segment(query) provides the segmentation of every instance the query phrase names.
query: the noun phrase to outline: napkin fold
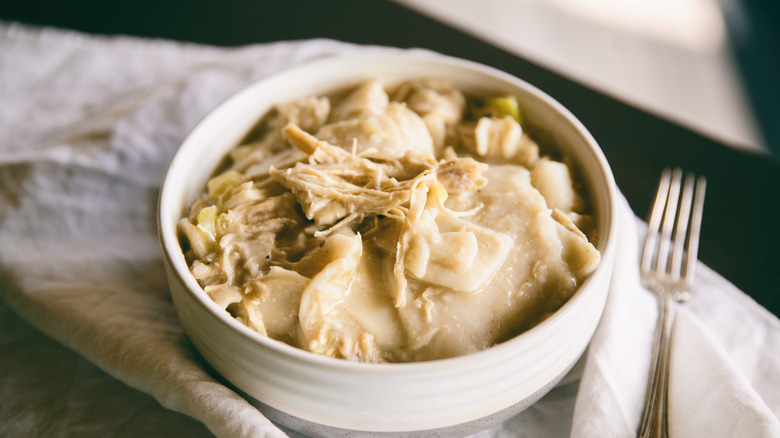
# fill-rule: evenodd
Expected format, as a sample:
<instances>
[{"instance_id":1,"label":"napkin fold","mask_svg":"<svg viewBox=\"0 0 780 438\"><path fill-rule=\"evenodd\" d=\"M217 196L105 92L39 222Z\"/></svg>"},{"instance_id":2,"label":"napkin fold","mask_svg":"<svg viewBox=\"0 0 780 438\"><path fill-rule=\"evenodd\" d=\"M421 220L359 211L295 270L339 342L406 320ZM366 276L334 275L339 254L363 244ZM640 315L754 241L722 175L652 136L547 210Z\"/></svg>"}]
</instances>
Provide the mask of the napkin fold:
<instances>
[{"instance_id":1,"label":"napkin fold","mask_svg":"<svg viewBox=\"0 0 780 438\"><path fill-rule=\"evenodd\" d=\"M251 82L304 61L340 53L398 49L354 45L328 39L223 48L125 37L102 37L0 22L0 235L0 300L29 324L79 354L115 378L155 398L163 406L199 420L220 437L282 437L293 433L281 430L220 380L198 355L182 331L169 297L156 231L155 215L158 189L168 163L185 134L215 105ZM700 264L693 300L679 311L675 332L670 396L672 436L780 436L780 321L718 275ZM638 277L638 245L642 233L627 203L621 199L619 249L611 291L604 317L579 371L575 371L541 401L504 424L478 435L488 437L553 436L597 437L633 436L638 426L647 379L656 312L653 296L640 287ZM47 399L46 389L29 382L30 398Z\"/></svg>"}]
</instances>

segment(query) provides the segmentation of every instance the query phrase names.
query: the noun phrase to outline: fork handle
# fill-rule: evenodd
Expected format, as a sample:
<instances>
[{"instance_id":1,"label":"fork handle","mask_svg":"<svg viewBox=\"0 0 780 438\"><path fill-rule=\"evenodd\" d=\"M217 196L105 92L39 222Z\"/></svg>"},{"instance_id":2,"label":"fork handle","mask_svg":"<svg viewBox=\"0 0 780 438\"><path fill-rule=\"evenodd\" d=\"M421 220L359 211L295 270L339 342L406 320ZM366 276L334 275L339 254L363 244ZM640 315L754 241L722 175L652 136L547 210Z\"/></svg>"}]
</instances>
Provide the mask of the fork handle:
<instances>
[{"instance_id":1,"label":"fork handle","mask_svg":"<svg viewBox=\"0 0 780 438\"><path fill-rule=\"evenodd\" d=\"M674 322L674 309L671 294L663 294L659 302L660 312L653 356L650 379L646 396L642 422L639 434L639 438L647 438L668 437L668 395L669 363L672 327Z\"/></svg>"}]
</instances>

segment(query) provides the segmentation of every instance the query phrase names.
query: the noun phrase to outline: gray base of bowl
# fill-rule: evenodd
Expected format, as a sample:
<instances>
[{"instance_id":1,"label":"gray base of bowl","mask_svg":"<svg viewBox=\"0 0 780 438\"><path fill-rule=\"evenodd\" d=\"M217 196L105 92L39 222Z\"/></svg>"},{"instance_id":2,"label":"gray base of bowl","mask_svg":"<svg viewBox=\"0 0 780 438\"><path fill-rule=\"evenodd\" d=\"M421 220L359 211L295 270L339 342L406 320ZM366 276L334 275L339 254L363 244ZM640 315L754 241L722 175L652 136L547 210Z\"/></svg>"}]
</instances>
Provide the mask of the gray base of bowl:
<instances>
[{"instance_id":1,"label":"gray base of bowl","mask_svg":"<svg viewBox=\"0 0 780 438\"><path fill-rule=\"evenodd\" d=\"M246 394L242 394L251 404L257 408L268 418L275 423L293 431L312 437L337 438L352 438L361 437L392 438L441 437L451 438L468 436L489 429L506 421L528 408L549 392L567 375L571 368L568 368L549 383L531 395L513 405L491 415L467 422L439 428L420 430L380 431L382 432L347 429L320 424L296 417L269 406L257 400Z\"/></svg>"}]
</instances>

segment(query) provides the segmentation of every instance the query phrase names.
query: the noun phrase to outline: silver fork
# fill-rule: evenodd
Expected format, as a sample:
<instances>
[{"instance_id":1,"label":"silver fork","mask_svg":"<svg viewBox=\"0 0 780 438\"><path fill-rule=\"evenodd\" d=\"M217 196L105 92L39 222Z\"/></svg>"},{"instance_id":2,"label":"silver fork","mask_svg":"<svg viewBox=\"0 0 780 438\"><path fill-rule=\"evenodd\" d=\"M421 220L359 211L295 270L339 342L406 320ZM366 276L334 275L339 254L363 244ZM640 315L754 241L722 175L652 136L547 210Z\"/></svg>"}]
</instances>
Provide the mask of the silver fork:
<instances>
[{"instance_id":1,"label":"silver fork","mask_svg":"<svg viewBox=\"0 0 780 438\"><path fill-rule=\"evenodd\" d=\"M648 223L648 230L642 255L640 269L643 286L657 294L659 305L659 317L650 376L639 437L668 437L668 389L671 336L674 320L674 303L681 303L690 299L690 286L694 278L706 183L706 178L687 174L683 183L683 172L679 169L664 169L660 178L657 196Z\"/></svg>"}]
</instances>

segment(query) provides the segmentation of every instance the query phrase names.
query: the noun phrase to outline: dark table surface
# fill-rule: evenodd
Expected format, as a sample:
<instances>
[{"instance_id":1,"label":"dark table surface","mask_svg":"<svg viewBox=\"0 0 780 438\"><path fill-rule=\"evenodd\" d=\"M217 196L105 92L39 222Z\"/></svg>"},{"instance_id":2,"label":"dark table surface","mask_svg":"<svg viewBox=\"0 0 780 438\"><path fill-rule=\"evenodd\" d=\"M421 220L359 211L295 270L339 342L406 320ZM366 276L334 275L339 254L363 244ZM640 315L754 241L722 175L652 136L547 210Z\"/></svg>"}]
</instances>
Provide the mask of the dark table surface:
<instances>
[{"instance_id":1,"label":"dark table surface","mask_svg":"<svg viewBox=\"0 0 780 438\"><path fill-rule=\"evenodd\" d=\"M708 177L708 188L699 258L776 315L780 316L780 231L776 225L780 214L780 161L770 155L746 153L609 97L517 56L386 0L299 0L271 2L232 0L213 2L186 0L158 1L145 0L112 2L85 0L61 2L31 0L26 2L3 2L0 6L0 19L69 29L98 34L119 34L169 39L223 46L232 46L282 40L296 40L321 37L356 43L425 48L493 66L528 81L549 94L571 110L588 128L601 146L612 168L618 185L636 214L645 218L655 191L659 174L664 167L678 166Z\"/></svg>"}]
</instances>

